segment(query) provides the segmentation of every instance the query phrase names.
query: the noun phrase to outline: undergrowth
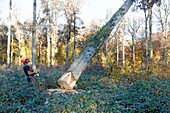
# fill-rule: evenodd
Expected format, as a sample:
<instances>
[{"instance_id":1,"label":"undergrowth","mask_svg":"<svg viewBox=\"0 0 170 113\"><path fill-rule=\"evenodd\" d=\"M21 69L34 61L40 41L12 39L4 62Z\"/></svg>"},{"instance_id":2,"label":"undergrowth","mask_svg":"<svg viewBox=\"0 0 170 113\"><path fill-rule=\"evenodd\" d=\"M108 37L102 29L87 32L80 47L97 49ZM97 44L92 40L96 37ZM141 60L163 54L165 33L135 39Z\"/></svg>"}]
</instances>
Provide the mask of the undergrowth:
<instances>
[{"instance_id":1,"label":"undergrowth","mask_svg":"<svg viewBox=\"0 0 170 113\"><path fill-rule=\"evenodd\" d=\"M145 78L145 77L142 78L143 73L135 73L127 75L121 75L119 82L115 82L113 75L109 75L107 70L102 69L98 70L96 69L88 71L83 72L79 79L75 88L76 91L83 90L78 93L55 93L50 96L46 94L46 89L59 88L57 81L63 73L63 71L56 69L54 70L44 70L40 72L40 77L36 79L36 85L32 87L30 85L27 81L25 76L22 71L18 70L8 71L4 71L0 70L0 109L0 113L25 113L23 112L37 113L85 113L83 112L90 113L102 112L117 113L137 113L135 112L144 113L166 113L170 112L170 82L168 79L164 79L157 77L155 80L155 75L150 77ZM134 76L141 76L135 78Z\"/></svg>"}]
</instances>

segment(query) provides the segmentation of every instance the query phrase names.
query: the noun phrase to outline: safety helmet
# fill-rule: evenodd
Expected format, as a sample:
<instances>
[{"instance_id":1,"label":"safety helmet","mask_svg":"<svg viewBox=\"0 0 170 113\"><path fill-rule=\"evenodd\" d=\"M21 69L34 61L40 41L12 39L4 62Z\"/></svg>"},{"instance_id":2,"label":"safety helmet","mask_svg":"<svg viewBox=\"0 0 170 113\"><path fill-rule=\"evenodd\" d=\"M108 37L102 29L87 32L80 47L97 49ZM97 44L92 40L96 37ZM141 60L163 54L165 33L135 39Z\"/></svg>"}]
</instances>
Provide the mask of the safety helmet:
<instances>
[{"instance_id":1,"label":"safety helmet","mask_svg":"<svg viewBox=\"0 0 170 113\"><path fill-rule=\"evenodd\" d=\"M22 58L21 62L24 64L29 62L31 61L27 58Z\"/></svg>"}]
</instances>

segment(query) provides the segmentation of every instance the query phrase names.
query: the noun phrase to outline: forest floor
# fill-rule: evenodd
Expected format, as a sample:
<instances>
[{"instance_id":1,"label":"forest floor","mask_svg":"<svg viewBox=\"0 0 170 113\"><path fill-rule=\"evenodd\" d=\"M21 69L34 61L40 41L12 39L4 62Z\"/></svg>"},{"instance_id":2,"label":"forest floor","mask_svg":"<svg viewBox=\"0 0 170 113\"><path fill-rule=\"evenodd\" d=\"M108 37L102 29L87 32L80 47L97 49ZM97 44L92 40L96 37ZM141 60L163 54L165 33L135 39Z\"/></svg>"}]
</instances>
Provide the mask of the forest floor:
<instances>
[{"instance_id":1,"label":"forest floor","mask_svg":"<svg viewBox=\"0 0 170 113\"><path fill-rule=\"evenodd\" d=\"M21 113L25 112L36 113L95 113L99 112L108 113L137 113L135 112L144 113L170 113L170 79L166 78L161 78L156 75L151 74L147 75L143 72L143 74L134 73L129 75L119 75L122 76L119 80L112 75L109 74L107 69L101 68L89 68L84 71L77 82L77 86L75 86L73 91L64 92L56 91L50 94L47 94L47 91L51 89L60 89L59 85L57 84L57 80L61 77L65 70L64 68L60 67L50 68L43 69L39 72L40 76L39 78L36 78L36 84L34 87L30 87L22 70L23 69L15 69L8 71L0 70L0 109L0 113L16 113L14 112ZM138 79L134 79L137 77ZM137 76L142 76L138 77Z\"/></svg>"}]
</instances>

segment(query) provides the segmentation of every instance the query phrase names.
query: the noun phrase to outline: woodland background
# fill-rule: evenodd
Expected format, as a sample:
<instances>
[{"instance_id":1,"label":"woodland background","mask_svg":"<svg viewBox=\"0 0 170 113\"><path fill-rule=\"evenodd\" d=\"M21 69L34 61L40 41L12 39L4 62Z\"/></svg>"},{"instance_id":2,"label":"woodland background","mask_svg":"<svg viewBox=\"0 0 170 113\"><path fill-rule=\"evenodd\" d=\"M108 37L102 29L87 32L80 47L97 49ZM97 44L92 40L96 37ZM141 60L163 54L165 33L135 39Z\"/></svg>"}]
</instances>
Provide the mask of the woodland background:
<instances>
[{"instance_id":1,"label":"woodland background","mask_svg":"<svg viewBox=\"0 0 170 113\"><path fill-rule=\"evenodd\" d=\"M168 64L170 59L169 50L169 6L168 2L165 0L160 7L154 6L152 9L152 19L150 16L150 11L146 12L146 16L142 13L135 13L131 11L126 15L108 38L108 39L103 45L99 52L95 57L93 62L97 62L103 65L107 65L110 63L116 63L124 68L127 66L135 66L135 68L140 68L144 62L153 63L164 64ZM106 15L106 19L92 22L89 26L84 26L82 21L79 17L81 5L83 5L83 1L62 1L58 0L52 1L41 1L41 8L37 15L36 20L36 37L35 41L36 57L36 63L39 65L55 66L60 65L68 65L72 63L79 55L82 50L87 44L90 39L101 27L103 21L107 21L111 15L111 12ZM12 19L8 18L9 22L11 19L11 27L9 32L9 23L5 23L5 21L1 19L1 27L0 29L1 33L0 37L1 47L0 46L1 52L0 56L1 60L1 65L5 64L10 57L10 64L15 65L21 65L21 58L28 57L31 61L32 57L32 32L33 26L32 21L25 20L22 24L17 18L17 11L11 7L10 8L12 12L10 16ZM7 40L10 34L11 39L10 48L10 56L7 52L8 45ZM57 19L61 17L65 19L67 23L60 23ZM154 30L155 25L158 29ZM57 6L54 4L59 4Z\"/></svg>"},{"instance_id":2,"label":"woodland background","mask_svg":"<svg viewBox=\"0 0 170 113\"><path fill-rule=\"evenodd\" d=\"M51 88L59 88L57 81L79 55L93 36L102 26L103 22L108 21L112 14L108 13L105 20L94 21L87 26L84 26L83 22L79 16L81 7L83 4L83 0L41 0L41 7L39 12L38 10L36 16L34 11L33 21L26 20L25 22L20 22L17 18L17 11L12 8L12 0L9 1L9 18L7 18L7 23L0 17L0 70L1 89L0 96L0 112L23 112L27 111L34 112L76 112L146 112L170 112L169 94L170 60L170 4L170 0L161 0L161 4L155 5L151 8L144 9L140 7L134 8L140 4L134 4L130 10L116 27L93 58L91 62L81 76L75 88L80 93L55 93L47 96L44 91ZM28 57L32 62L33 67L39 70L40 77L37 80L37 85L34 87L30 87L25 78L22 69L21 58ZM63 18L67 21L64 23L58 21L58 18ZM139 15L140 10L143 15ZM160 28L155 30L154 27ZM36 1L34 0L34 7Z\"/></svg>"}]
</instances>

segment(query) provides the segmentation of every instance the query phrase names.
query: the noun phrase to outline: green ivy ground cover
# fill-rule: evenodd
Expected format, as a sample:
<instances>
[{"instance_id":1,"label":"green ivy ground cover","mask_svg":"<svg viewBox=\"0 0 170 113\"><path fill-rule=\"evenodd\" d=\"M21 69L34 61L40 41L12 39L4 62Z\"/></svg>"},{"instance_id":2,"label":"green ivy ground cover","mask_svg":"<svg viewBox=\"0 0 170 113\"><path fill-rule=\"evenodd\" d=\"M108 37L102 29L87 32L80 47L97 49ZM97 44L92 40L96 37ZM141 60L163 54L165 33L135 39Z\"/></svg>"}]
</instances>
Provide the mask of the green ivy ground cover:
<instances>
[{"instance_id":1,"label":"green ivy ground cover","mask_svg":"<svg viewBox=\"0 0 170 113\"><path fill-rule=\"evenodd\" d=\"M0 77L0 113L61 113L98 113L96 112L103 113L166 113L170 112L170 80L157 80L153 81L139 80L132 84L113 83L110 76L108 76L106 72L102 70L95 70L92 72L84 72L77 83L77 87L75 87L75 90L83 90L83 92L77 93L56 93L52 96L48 96L45 92L46 89L51 88L59 88L57 81L63 72L59 71L60 70L53 71L49 73L44 72L40 73L40 78L37 79L38 85L34 87L32 87L28 84L24 75L22 72L15 70L16 71L4 72L0 72L3 73Z\"/></svg>"}]
</instances>

